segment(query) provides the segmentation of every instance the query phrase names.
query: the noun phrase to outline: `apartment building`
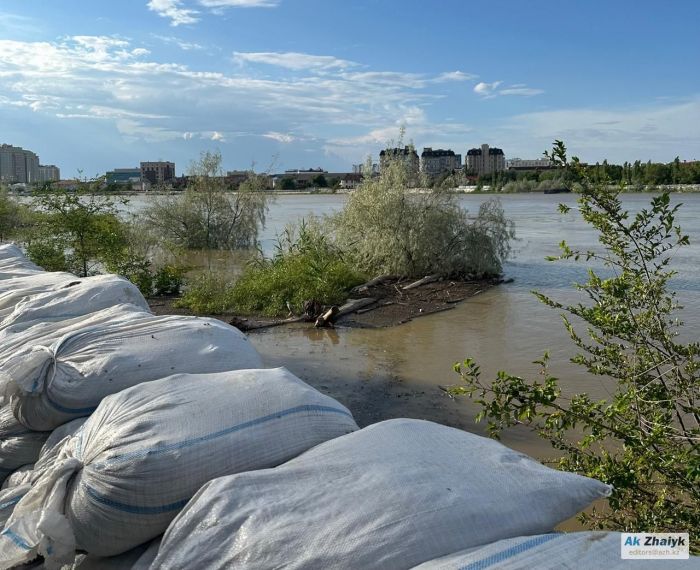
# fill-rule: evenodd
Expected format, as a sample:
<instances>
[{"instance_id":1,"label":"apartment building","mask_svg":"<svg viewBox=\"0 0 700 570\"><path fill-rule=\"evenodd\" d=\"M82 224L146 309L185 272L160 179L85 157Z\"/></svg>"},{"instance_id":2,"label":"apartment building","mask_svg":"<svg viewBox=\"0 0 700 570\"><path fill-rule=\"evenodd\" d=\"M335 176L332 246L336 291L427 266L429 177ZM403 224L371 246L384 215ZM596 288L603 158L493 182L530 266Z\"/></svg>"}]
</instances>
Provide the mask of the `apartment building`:
<instances>
[{"instance_id":1,"label":"apartment building","mask_svg":"<svg viewBox=\"0 0 700 570\"><path fill-rule=\"evenodd\" d=\"M38 183L52 182L56 182L60 180L60 170L57 166L53 165L38 165Z\"/></svg>"},{"instance_id":2,"label":"apartment building","mask_svg":"<svg viewBox=\"0 0 700 570\"><path fill-rule=\"evenodd\" d=\"M175 163L164 161L158 161L154 162L140 162L140 172L142 180L147 181L152 185L162 184L171 182L175 177Z\"/></svg>"},{"instance_id":3,"label":"apartment building","mask_svg":"<svg viewBox=\"0 0 700 570\"><path fill-rule=\"evenodd\" d=\"M34 152L3 143L0 147L0 182L7 184L13 184L20 183L31 184L39 182L39 158Z\"/></svg>"},{"instance_id":4,"label":"apartment building","mask_svg":"<svg viewBox=\"0 0 700 570\"><path fill-rule=\"evenodd\" d=\"M453 150L436 149L434 150L430 147L425 147L420 158L420 170L422 173L432 177L445 173L451 173L452 171L461 169L461 154L455 154Z\"/></svg>"},{"instance_id":5,"label":"apartment building","mask_svg":"<svg viewBox=\"0 0 700 570\"><path fill-rule=\"evenodd\" d=\"M499 148L490 148L488 144L482 144L480 148L472 148L467 152L466 161L466 169L471 172L479 176L496 172L504 171L506 167L505 162L505 156L503 150Z\"/></svg>"}]
</instances>

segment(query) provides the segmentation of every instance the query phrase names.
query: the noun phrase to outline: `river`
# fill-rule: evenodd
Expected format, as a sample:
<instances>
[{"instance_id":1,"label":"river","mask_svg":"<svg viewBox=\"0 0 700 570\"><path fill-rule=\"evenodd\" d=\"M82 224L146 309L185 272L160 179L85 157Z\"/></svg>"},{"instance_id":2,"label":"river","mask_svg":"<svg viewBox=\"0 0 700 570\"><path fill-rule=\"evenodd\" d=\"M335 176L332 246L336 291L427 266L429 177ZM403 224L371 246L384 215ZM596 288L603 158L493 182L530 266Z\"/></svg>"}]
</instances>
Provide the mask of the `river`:
<instances>
[{"instance_id":1,"label":"river","mask_svg":"<svg viewBox=\"0 0 700 570\"><path fill-rule=\"evenodd\" d=\"M549 350L552 370L566 391L585 391L595 397L605 397L611 388L603 379L590 376L567 360L575 353L557 311L542 305L530 291L537 290L563 301L577 299L572 284L587 277L583 264L544 261L546 256L558 254L558 244L565 238L570 245L585 249L596 247L596 235L574 211L561 216L556 209L559 201L575 207L577 196L532 194L507 194L500 197L506 215L515 221L517 237L512 257L504 266L505 277L512 277L514 282L494 287L450 310L387 329L352 329L318 330L305 327L279 327L250 335L268 365L282 365L324 391L335 396L351 408L362 424L391 417L409 416L439 421L480 433L483 429L472 421L477 408L466 401L452 401L438 386L458 383L459 379L452 371L452 364L470 355L479 362L485 379L502 369L523 376L537 375L538 367L532 363ZM697 340L700 310L700 194L674 194L671 200L684 202L677 219L692 242L673 259L681 274L672 283L685 307L681 315L686 324L684 336ZM264 249L270 251L277 235L286 224L306 216L328 214L342 207L345 195L282 195L271 205L267 223L261 237ZM506 433L504 443L542 459L552 454L547 444L522 428ZM634 212L649 203L652 194L625 194L624 205ZM461 205L474 213L488 195L461 195ZM133 196L130 209L139 210L149 197Z\"/></svg>"}]
</instances>

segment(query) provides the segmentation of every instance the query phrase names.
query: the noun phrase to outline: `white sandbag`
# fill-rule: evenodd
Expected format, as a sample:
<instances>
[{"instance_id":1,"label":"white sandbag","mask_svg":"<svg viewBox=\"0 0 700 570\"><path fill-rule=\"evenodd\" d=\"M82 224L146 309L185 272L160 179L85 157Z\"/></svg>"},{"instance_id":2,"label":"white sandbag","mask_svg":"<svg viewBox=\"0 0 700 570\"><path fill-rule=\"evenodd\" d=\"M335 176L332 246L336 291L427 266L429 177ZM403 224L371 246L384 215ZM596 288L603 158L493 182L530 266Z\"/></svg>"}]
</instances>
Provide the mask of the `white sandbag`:
<instances>
[{"instance_id":1,"label":"white sandbag","mask_svg":"<svg viewBox=\"0 0 700 570\"><path fill-rule=\"evenodd\" d=\"M78 280L74 279L66 284L56 287L52 290L26 296L15 305L12 311L5 315L0 322L0 330L19 323L41 322L49 319L56 320L60 318L66 319L81 316L119 304L131 304L145 311L150 310L145 299L136 286L127 280L116 275L99 275Z\"/></svg>"},{"instance_id":2,"label":"white sandbag","mask_svg":"<svg viewBox=\"0 0 700 570\"><path fill-rule=\"evenodd\" d=\"M153 568L262 568L405 569L439 556L506 537L549 531L599 498L609 495L611 488L599 481L551 469L493 440L426 421L401 419L381 422L344 437L324 443L280 467L216 479L205 485L167 529Z\"/></svg>"},{"instance_id":3,"label":"white sandbag","mask_svg":"<svg viewBox=\"0 0 700 570\"><path fill-rule=\"evenodd\" d=\"M143 383L106 398L75 436L54 449L52 461L16 507L0 537L0 568L30 560L38 553L59 560L68 560L76 547L98 556L118 555L163 533L172 519L205 482L224 475L276 466L314 446L358 429L348 409L309 386L283 368L264 370L246 370L203 375L175 375L161 380Z\"/></svg>"},{"instance_id":4,"label":"white sandbag","mask_svg":"<svg viewBox=\"0 0 700 570\"><path fill-rule=\"evenodd\" d=\"M157 554L160 543L160 537L150 542L130 550L120 555L111 557L99 557L92 555L85 556L75 562L70 570L149 570Z\"/></svg>"},{"instance_id":5,"label":"white sandbag","mask_svg":"<svg viewBox=\"0 0 700 570\"><path fill-rule=\"evenodd\" d=\"M0 402L4 403L5 399L6 385L9 380L8 376L1 373L4 362L15 355L21 350L27 350L34 346L49 345L57 341L65 335L92 326L108 324L114 325L133 321L151 316L151 314L138 307L131 305L118 305L91 314L68 319L49 320L37 323L30 322L17 325L12 325L0 331Z\"/></svg>"},{"instance_id":6,"label":"white sandbag","mask_svg":"<svg viewBox=\"0 0 700 570\"><path fill-rule=\"evenodd\" d=\"M621 534L616 532L576 532L567 534L557 533L519 537L498 541L488 545L456 553L417 566L412 570L473 570L490 568L502 570L556 570L565 569L590 570L654 570L667 568L671 570L697 570L700 566L700 558L692 557L687 560L621 559Z\"/></svg>"},{"instance_id":7,"label":"white sandbag","mask_svg":"<svg viewBox=\"0 0 700 570\"><path fill-rule=\"evenodd\" d=\"M237 329L216 319L181 316L150 316L123 324L94 326L66 335L50 346L37 346L21 349L0 366L0 375L7 378L6 395L16 417L24 425L36 431L50 430L75 418L89 415L104 397L140 383L162 378L175 373L206 373L262 367L261 359L246 337Z\"/></svg>"},{"instance_id":8,"label":"white sandbag","mask_svg":"<svg viewBox=\"0 0 700 570\"><path fill-rule=\"evenodd\" d=\"M53 448L55 446L62 442L66 437L73 436L82 426L87 421L87 417L81 417L66 423L58 427L51 432L41 449L39 455L39 460L50 452Z\"/></svg>"},{"instance_id":9,"label":"white sandbag","mask_svg":"<svg viewBox=\"0 0 700 570\"><path fill-rule=\"evenodd\" d=\"M0 490L0 525L4 526L4 525L11 515L17 503L21 500L31 487L29 484L22 484L6 489Z\"/></svg>"},{"instance_id":10,"label":"white sandbag","mask_svg":"<svg viewBox=\"0 0 700 570\"><path fill-rule=\"evenodd\" d=\"M20 467L8 476L2 484L1 489L3 490L15 487L22 484L30 482L32 473L34 468L34 464L28 464Z\"/></svg>"},{"instance_id":11,"label":"white sandbag","mask_svg":"<svg viewBox=\"0 0 700 570\"><path fill-rule=\"evenodd\" d=\"M0 483L20 467L27 464L35 463L38 458L41 449L51 432L41 432L31 431L17 421L8 405L0 410Z\"/></svg>"},{"instance_id":12,"label":"white sandbag","mask_svg":"<svg viewBox=\"0 0 700 570\"><path fill-rule=\"evenodd\" d=\"M79 281L79 279L70 273L58 272L41 272L33 275L0 281L0 317L4 318L8 314L14 310L15 305L27 296L35 295L40 293L44 293L67 285Z\"/></svg>"},{"instance_id":13,"label":"white sandbag","mask_svg":"<svg viewBox=\"0 0 700 570\"><path fill-rule=\"evenodd\" d=\"M17 259L27 259L25 255L22 251L19 246L14 243L9 243L5 244L0 244L0 260Z\"/></svg>"}]
</instances>

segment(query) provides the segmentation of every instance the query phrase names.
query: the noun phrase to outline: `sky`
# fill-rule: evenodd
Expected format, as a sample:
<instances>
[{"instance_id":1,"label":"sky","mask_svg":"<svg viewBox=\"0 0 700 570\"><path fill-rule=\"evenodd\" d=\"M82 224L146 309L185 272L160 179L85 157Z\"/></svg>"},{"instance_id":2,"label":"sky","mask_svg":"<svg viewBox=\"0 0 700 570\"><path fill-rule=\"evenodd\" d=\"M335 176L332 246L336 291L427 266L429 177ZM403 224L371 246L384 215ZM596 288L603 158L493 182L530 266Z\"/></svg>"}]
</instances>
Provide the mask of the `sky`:
<instances>
[{"instance_id":1,"label":"sky","mask_svg":"<svg viewBox=\"0 0 700 570\"><path fill-rule=\"evenodd\" d=\"M136 166L146 160L173 160L179 175L204 151L221 151L225 170L253 168L262 171L320 167L332 171L346 171L402 136L417 147L450 148L461 154L483 143L502 148L507 158L539 158L555 138L564 140L571 154L586 162L661 161L700 159L700 0L591 0L489 0L119 0L0 0L0 141L37 152L42 164L58 164L63 178L99 175L110 169Z\"/></svg>"}]
</instances>

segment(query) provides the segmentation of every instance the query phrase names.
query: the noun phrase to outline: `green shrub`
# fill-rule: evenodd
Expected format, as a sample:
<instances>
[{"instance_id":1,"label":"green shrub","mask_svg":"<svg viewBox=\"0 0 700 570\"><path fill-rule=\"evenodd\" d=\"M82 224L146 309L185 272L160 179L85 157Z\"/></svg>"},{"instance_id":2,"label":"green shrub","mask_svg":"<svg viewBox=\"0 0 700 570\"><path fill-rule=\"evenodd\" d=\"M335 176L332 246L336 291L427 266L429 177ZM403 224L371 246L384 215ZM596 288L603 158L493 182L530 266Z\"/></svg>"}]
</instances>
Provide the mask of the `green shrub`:
<instances>
[{"instance_id":1,"label":"green shrub","mask_svg":"<svg viewBox=\"0 0 700 570\"><path fill-rule=\"evenodd\" d=\"M245 313L257 313L269 316L283 316L289 314L290 306L294 313L302 313L304 301L313 300L326 305L342 303L350 289L364 281L363 275L353 269L345 260L341 252L331 244L316 222L309 224L302 222L298 228L289 227L278 241L277 252L271 259L261 257L251 264L234 286L231 297L236 310Z\"/></svg>"},{"instance_id":2,"label":"green shrub","mask_svg":"<svg viewBox=\"0 0 700 570\"><path fill-rule=\"evenodd\" d=\"M176 295L180 293L183 284L186 268L178 265L165 265L156 271L153 280L153 287L155 295L161 296L164 295Z\"/></svg>"},{"instance_id":3,"label":"green shrub","mask_svg":"<svg viewBox=\"0 0 700 570\"><path fill-rule=\"evenodd\" d=\"M185 293L174 305L177 307L190 309L194 314L222 314L232 310L231 290L232 284L230 280L222 274L213 272L207 272L187 281Z\"/></svg>"}]
</instances>

